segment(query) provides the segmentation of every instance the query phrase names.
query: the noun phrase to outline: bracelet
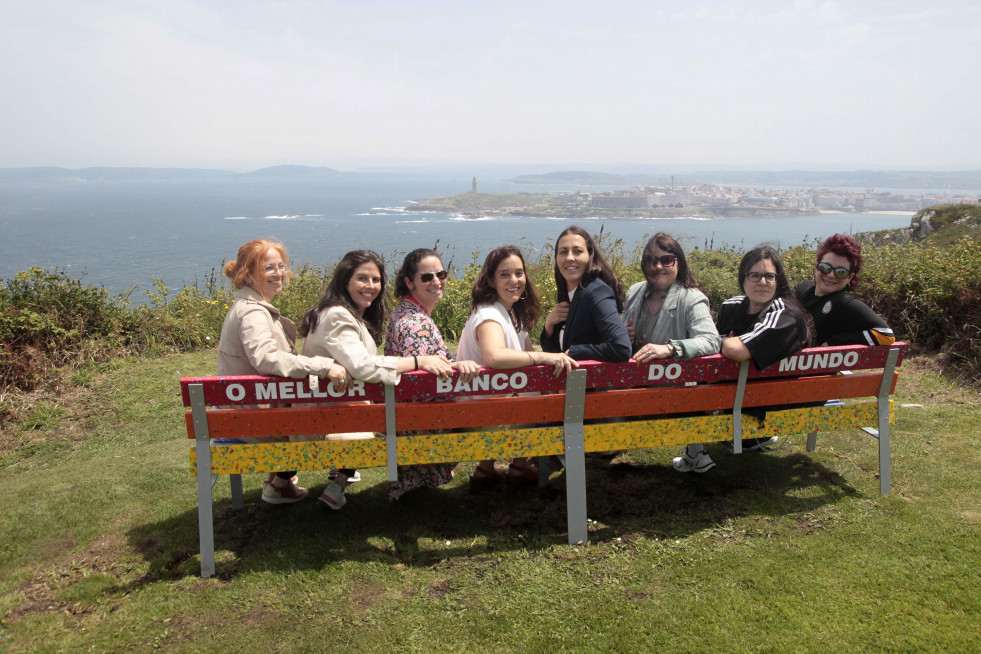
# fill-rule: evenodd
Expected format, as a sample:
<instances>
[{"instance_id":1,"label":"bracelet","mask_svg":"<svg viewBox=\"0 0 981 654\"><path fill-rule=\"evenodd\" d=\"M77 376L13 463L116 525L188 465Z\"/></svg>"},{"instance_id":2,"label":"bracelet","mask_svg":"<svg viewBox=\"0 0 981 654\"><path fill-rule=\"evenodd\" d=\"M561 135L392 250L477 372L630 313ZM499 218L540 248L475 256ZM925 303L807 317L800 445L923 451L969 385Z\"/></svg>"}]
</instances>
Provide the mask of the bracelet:
<instances>
[{"instance_id":1,"label":"bracelet","mask_svg":"<svg viewBox=\"0 0 981 654\"><path fill-rule=\"evenodd\" d=\"M418 358L416 355L413 355L414 365L414 370L418 370L419 369Z\"/></svg>"}]
</instances>

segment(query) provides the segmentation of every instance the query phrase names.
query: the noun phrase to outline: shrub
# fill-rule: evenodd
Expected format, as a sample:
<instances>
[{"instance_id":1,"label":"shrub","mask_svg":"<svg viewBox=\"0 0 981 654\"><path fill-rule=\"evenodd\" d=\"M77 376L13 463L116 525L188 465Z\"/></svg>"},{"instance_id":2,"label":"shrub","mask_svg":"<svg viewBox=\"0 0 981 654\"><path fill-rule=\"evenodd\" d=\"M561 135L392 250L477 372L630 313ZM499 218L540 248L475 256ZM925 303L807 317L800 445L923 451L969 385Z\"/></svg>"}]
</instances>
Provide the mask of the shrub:
<instances>
[{"instance_id":1,"label":"shrub","mask_svg":"<svg viewBox=\"0 0 981 654\"><path fill-rule=\"evenodd\" d=\"M150 303L132 308L126 295L114 299L103 289L87 285L57 269L50 271L32 268L0 284L0 390L11 388L31 390L57 377L57 368L75 369L129 354L147 354L215 347L220 336L221 325L234 296L225 279L214 271L204 280L172 294L159 279L146 294ZM865 246L866 264L857 294L883 316L900 338L928 351L942 351L976 379L981 379L981 249L977 241L965 237L947 249L916 245ZM460 265L452 258L444 263L450 272L443 300L435 307L433 318L447 340L457 341L469 314L470 292L483 260L474 252L469 262ZM695 247L686 252L694 275L706 290L712 308L716 310L726 298L738 293L736 274L742 252L731 246L708 250ZM306 265L296 269L297 277L275 302L284 315L297 322L316 303L333 270ZM543 317L531 332L534 340L555 300L552 244L539 248L523 244L528 272L542 293ZM601 231L594 235L617 274L628 285L642 279L639 263L643 241L625 256L623 242ZM811 277L816 245L801 245L782 251L791 282ZM9 415L9 406L5 404L0 416Z\"/></svg>"}]
</instances>

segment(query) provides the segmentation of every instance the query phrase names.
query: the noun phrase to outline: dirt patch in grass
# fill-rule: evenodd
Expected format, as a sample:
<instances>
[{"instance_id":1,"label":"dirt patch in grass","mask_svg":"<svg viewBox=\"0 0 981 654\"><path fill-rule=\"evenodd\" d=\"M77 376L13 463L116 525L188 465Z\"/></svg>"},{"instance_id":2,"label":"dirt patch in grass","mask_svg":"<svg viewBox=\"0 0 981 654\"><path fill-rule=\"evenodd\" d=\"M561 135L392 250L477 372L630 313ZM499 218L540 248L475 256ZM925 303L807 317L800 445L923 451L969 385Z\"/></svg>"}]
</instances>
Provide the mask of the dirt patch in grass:
<instances>
[{"instance_id":1,"label":"dirt patch in grass","mask_svg":"<svg viewBox=\"0 0 981 654\"><path fill-rule=\"evenodd\" d=\"M119 584L123 579L132 578L136 571L133 566L120 560L120 552L125 551L126 545L120 534L111 532L94 540L84 552L73 551L74 543L64 542L52 547L48 555L42 557L46 564L35 569L33 580L22 582L11 594L23 596L23 600L4 617L4 622L9 624L31 615L61 613L71 616L90 614L100 609L100 602L89 599L73 600L72 587L87 580L102 579L104 588L98 594L103 597L109 592L123 589Z\"/></svg>"},{"instance_id":2,"label":"dirt patch in grass","mask_svg":"<svg viewBox=\"0 0 981 654\"><path fill-rule=\"evenodd\" d=\"M355 606L362 610L367 610L379 605L384 602L387 596L388 592L386 587L376 582L372 582L365 585L354 584L348 596Z\"/></svg>"},{"instance_id":3,"label":"dirt patch in grass","mask_svg":"<svg viewBox=\"0 0 981 654\"><path fill-rule=\"evenodd\" d=\"M12 406L10 419L4 422L0 431L0 459L4 459L26 448L33 451L42 446L54 442L70 446L83 442L91 435L90 425L94 417L108 413L105 403L100 399L100 384L97 382L90 386L76 386L66 383L44 391L24 392L10 392L2 398ZM32 417L47 408L51 417L34 427ZM105 375L99 379L104 383Z\"/></svg>"},{"instance_id":4,"label":"dirt patch in grass","mask_svg":"<svg viewBox=\"0 0 981 654\"><path fill-rule=\"evenodd\" d=\"M432 583L428 591L429 598L440 599L444 597L452 591L452 587L450 581L447 579L442 579Z\"/></svg>"}]
</instances>

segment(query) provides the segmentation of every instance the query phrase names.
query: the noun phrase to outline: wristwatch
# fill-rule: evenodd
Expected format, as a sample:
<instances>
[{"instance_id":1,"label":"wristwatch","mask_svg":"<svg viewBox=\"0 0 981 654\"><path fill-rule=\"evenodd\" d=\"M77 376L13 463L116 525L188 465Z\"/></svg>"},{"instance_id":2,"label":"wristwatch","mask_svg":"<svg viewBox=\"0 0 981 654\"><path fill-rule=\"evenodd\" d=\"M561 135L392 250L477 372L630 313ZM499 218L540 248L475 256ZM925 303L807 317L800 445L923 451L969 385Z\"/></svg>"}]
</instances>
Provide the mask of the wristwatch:
<instances>
[{"instance_id":1,"label":"wristwatch","mask_svg":"<svg viewBox=\"0 0 981 654\"><path fill-rule=\"evenodd\" d=\"M676 358L682 358L684 355L684 351L683 347L679 341L671 339L673 340L669 340L668 345L671 348L673 356Z\"/></svg>"}]
</instances>

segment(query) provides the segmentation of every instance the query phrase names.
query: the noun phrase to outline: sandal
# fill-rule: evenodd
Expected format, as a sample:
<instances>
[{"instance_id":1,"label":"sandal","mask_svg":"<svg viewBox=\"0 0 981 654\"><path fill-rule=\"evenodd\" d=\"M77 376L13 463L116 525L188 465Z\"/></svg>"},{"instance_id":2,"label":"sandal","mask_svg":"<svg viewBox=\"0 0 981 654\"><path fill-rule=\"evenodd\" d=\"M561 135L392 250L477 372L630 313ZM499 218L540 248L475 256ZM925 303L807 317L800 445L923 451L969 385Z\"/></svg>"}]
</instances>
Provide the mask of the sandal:
<instances>
[{"instance_id":1,"label":"sandal","mask_svg":"<svg viewBox=\"0 0 981 654\"><path fill-rule=\"evenodd\" d=\"M539 471L536 465L529 463L520 463L522 464L510 463L506 478L506 485L508 489L513 489L537 484L539 477Z\"/></svg>"},{"instance_id":2,"label":"sandal","mask_svg":"<svg viewBox=\"0 0 981 654\"><path fill-rule=\"evenodd\" d=\"M487 470L478 466L469 476L471 492L478 492L497 487L505 476L504 468L493 468L493 473L488 472Z\"/></svg>"}]
</instances>

